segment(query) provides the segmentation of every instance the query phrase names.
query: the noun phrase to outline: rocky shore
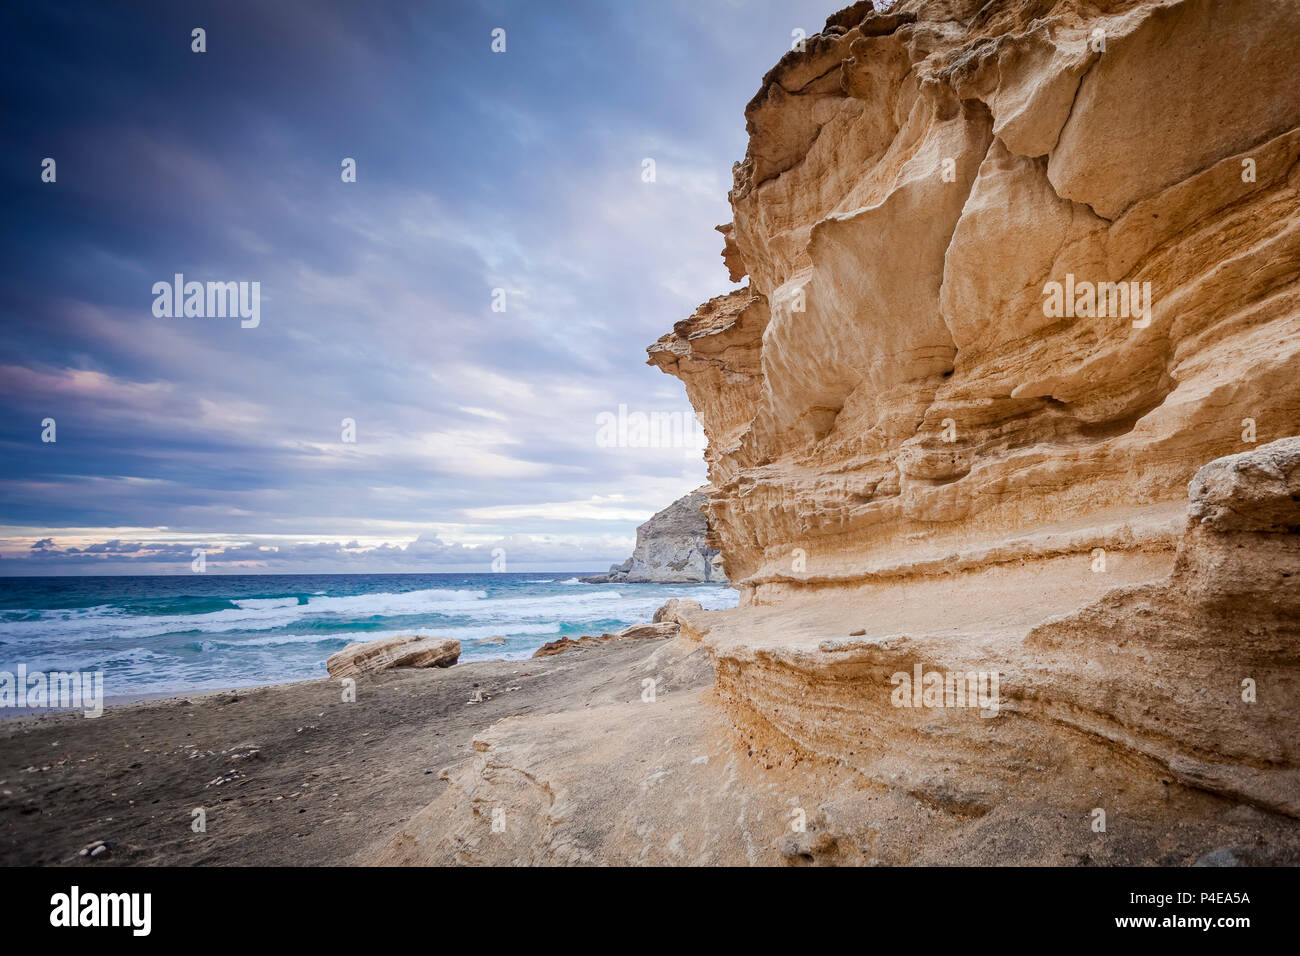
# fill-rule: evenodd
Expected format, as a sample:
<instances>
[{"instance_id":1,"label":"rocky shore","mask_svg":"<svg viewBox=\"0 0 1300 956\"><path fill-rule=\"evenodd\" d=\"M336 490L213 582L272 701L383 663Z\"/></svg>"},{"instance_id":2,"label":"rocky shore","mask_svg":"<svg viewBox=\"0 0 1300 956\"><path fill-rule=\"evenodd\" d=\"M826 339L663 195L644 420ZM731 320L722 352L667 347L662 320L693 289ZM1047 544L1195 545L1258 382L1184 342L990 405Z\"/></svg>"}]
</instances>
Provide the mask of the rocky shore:
<instances>
[{"instance_id":1,"label":"rocky shore","mask_svg":"<svg viewBox=\"0 0 1300 956\"><path fill-rule=\"evenodd\" d=\"M680 379L707 435L709 539L743 598L735 610L687 615L672 653L706 663L715 680L671 697L499 722L477 737L474 759L448 773L449 787L377 856L390 863L1190 864L1300 863L1300 377L1300 87L1290 81L1300 7L1280 0L990 4L979 0L901 0L884 12L854 3L769 71L745 111L750 147L735 168L722 259L737 289L708 301L649 348L649 362ZM494 812L513 822L499 833L487 826ZM651 679L667 651L643 667Z\"/></svg>"},{"instance_id":2,"label":"rocky shore","mask_svg":"<svg viewBox=\"0 0 1300 956\"><path fill-rule=\"evenodd\" d=\"M735 171L722 257L736 288L705 303L649 348L649 362L681 380L706 434L710 485L639 528L636 555L599 580L712 580L715 549L743 600L734 610L667 607L648 631L565 643L540 658L359 674L355 704L328 681L112 709L98 722L65 715L0 724L0 837L8 860L71 863L92 840L114 841L94 862L362 862L392 865L642 864L829 865L1300 865L1300 187L1300 86L1292 81L1300 8L1288 0L1123 0L989 3L984 0L903 0L880 12L867 0L839 12L766 75L745 111L750 146ZM205 836L188 830L197 806L210 808Z\"/></svg>"},{"instance_id":3,"label":"rocky shore","mask_svg":"<svg viewBox=\"0 0 1300 956\"><path fill-rule=\"evenodd\" d=\"M640 699L643 662L666 641L660 639L581 646L556 657L526 661L481 661L446 667L407 667L355 674L355 699L347 702L341 679L319 680L122 704L91 720L76 712L0 720L0 862L6 865L333 865L369 862L410 818L447 789L440 770L473 759L476 735L500 720L591 708ZM685 675L661 686L663 694L675 694Z\"/></svg>"}]
</instances>

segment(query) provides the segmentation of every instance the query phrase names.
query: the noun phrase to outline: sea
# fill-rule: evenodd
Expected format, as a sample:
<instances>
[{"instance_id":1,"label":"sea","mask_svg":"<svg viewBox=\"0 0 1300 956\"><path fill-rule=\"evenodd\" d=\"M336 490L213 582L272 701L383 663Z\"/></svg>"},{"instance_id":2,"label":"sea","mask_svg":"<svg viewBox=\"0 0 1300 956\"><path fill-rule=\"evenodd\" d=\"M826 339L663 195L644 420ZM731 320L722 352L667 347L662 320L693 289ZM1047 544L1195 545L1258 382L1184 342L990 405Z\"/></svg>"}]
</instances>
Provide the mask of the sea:
<instances>
[{"instance_id":1,"label":"sea","mask_svg":"<svg viewBox=\"0 0 1300 956\"><path fill-rule=\"evenodd\" d=\"M670 598L692 598L710 610L735 606L739 596L731 588L714 584L584 584L573 573L204 575L43 577L0 577L0 671L14 672L24 663L28 673L59 671L102 672L106 698L224 689L326 677L325 659L349 643L402 634L451 637L462 642L461 661L527 658L546 641L612 632L652 618L654 611Z\"/></svg>"}]
</instances>

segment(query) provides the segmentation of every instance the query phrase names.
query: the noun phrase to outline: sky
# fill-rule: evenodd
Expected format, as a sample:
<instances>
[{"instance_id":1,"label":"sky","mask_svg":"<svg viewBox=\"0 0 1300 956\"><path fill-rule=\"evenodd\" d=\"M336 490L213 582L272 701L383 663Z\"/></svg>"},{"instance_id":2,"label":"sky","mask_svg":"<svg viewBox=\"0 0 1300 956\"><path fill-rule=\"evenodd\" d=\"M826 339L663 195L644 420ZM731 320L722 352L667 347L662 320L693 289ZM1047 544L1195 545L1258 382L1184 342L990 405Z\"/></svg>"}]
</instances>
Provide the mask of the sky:
<instances>
[{"instance_id":1,"label":"sky","mask_svg":"<svg viewBox=\"0 0 1300 956\"><path fill-rule=\"evenodd\" d=\"M645 348L706 299L733 289L720 258L732 164L745 154L744 106L798 29L813 35L836 5L795 0L354 2L74 3L8 4L0 15L0 322L0 574L188 573L198 547L210 572L329 572L602 570L630 555L638 523L706 481L699 437L681 383L645 364ZM172 296L154 288L181 273L185 283L246 283L247 315L171 315ZM674 440L638 448L637 416L676 415ZM619 410L633 430L610 441ZM355 181L344 182L344 159L355 160ZM194 52L194 28L203 28L205 52Z\"/></svg>"}]
</instances>

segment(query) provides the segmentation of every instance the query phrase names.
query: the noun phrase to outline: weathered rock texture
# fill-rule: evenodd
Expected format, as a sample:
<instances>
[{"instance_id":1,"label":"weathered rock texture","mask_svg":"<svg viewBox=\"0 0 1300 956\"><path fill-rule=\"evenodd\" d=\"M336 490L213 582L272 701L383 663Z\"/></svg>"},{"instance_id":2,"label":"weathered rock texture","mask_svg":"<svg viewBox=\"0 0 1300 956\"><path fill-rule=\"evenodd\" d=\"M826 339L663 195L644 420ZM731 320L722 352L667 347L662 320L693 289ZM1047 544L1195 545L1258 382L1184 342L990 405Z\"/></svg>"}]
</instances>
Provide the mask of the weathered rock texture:
<instances>
[{"instance_id":1,"label":"weathered rock texture","mask_svg":"<svg viewBox=\"0 0 1300 956\"><path fill-rule=\"evenodd\" d=\"M736 168L722 256L732 279L749 285L709 301L650 348L650 362L681 379L708 436L710 537L743 601L737 610L679 612L681 631L600 708L498 723L476 739L477 760L447 773L451 788L389 846L384 862L1101 863L1300 862L1300 437L1300 93L1291 61L1300 43L1300 5L1288 0L903 0L882 13L858 2L773 68L746 110L750 147ZM998 680L992 707L963 706L956 683L900 688L916 674ZM1102 314L1084 290L1115 282L1150 284L1152 307L1123 314L1116 286ZM636 697L636 676L667 681L652 703ZM1076 293L1065 311L1050 308L1053 282ZM487 825L498 806L512 823L496 834Z\"/></svg>"},{"instance_id":2,"label":"weathered rock texture","mask_svg":"<svg viewBox=\"0 0 1300 956\"><path fill-rule=\"evenodd\" d=\"M653 623L633 625L616 633L605 633L599 636L581 636L576 639L565 637L543 644L531 657L538 658L553 656L575 647L592 644L600 644L624 640L653 640L670 639L677 636L680 625L675 621L661 621L656 613L656 619Z\"/></svg>"},{"instance_id":3,"label":"weathered rock texture","mask_svg":"<svg viewBox=\"0 0 1300 956\"><path fill-rule=\"evenodd\" d=\"M460 642L453 639L424 637L416 635L399 635L371 641L351 643L328 658L326 664L329 675L334 678L351 677L363 673L399 667L449 667L456 663L461 649Z\"/></svg>"},{"instance_id":4,"label":"weathered rock texture","mask_svg":"<svg viewBox=\"0 0 1300 956\"><path fill-rule=\"evenodd\" d=\"M1290 0L1073 2L903 1L882 15L857 5L771 71L746 111L751 144L736 171L724 257L734 280L748 274L749 286L711 301L650 349L651 362L682 379L708 438L710 524L729 576L751 598L777 597L793 585L862 583L881 573L1059 528L1102 529L1135 519L1143 525L1124 546L1173 545L1172 524L1156 519L1163 504L1175 511L1196 466L1244 448L1242 419L1253 419L1260 442L1300 431L1300 377L1294 373L1298 336L1300 85L1292 81L1300 7ZM1153 308L1146 328L1119 317L1054 318L1044 314L1045 284L1150 281ZM1116 544L1104 529L1095 546Z\"/></svg>"},{"instance_id":5,"label":"weathered rock texture","mask_svg":"<svg viewBox=\"0 0 1300 956\"><path fill-rule=\"evenodd\" d=\"M612 566L607 574L583 578L585 583L726 583L717 551L708 546L708 522L703 510L707 499L702 489L684 496L650 518L637 529L637 542L632 556L621 565Z\"/></svg>"},{"instance_id":6,"label":"weathered rock texture","mask_svg":"<svg viewBox=\"0 0 1300 956\"><path fill-rule=\"evenodd\" d=\"M974 568L897 580L855 592L850 604L865 634L828 638L844 618L822 598L806 594L716 623L706 637L718 661L719 688L745 734L757 740L767 733L856 770L864 779L981 816L1019 790L1018 799L1076 778L1080 767L1144 761L1161 780L1221 794L1300 819L1300 437L1210 463L1197 473L1174 560L1167 574L1142 582L1159 563L1126 557L1120 579L1143 583L1113 587L1112 568L1094 573L1086 554L991 569ZM965 710L900 708L890 694L892 674L911 673L918 663L928 672L998 672L1000 712L990 719ZM1087 602L1071 579L1088 576ZM1074 795L1094 790L1084 781Z\"/></svg>"}]
</instances>

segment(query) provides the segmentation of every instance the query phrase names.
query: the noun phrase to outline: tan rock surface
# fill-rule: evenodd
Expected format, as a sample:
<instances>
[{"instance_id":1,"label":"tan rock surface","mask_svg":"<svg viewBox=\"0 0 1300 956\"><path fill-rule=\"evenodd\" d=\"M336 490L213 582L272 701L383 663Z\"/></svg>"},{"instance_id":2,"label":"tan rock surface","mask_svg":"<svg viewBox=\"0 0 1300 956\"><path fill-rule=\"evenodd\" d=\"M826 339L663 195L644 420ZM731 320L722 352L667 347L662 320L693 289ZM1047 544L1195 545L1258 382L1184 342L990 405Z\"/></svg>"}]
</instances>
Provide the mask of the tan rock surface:
<instances>
[{"instance_id":1,"label":"tan rock surface","mask_svg":"<svg viewBox=\"0 0 1300 956\"><path fill-rule=\"evenodd\" d=\"M544 644L531 656L535 658L548 657L582 645L597 644L627 640L659 640L675 638L678 634L680 626L676 620L660 620L657 613L654 622L633 625L618 632L603 634L599 636L582 636L576 639L565 637Z\"/></svg>"},{"instance_id":2,"label":"tan rock surface","mask_svg":"<svg viewBox=\"0 0 1300 956\"><path fill-rule=\"evenodd\" d=\"M691 615L701 613L704 609L699 602L689 599L673 598L666 602L655 613L652 620L654 624L669 623L680 625L682 621Z\"/></svg>"},{"instance_id":3,"label":"tan rock surface","mask_svg":"<svg viewBox=\"0 0 1300 956\"><path fill-rule=\"evenodd\" d=\"M821 598L805 593L775 604L690 615L705 632L703 645L684 637L659 647L583 709L501 721L474 738L475 760L444 772L447 792L401 830L375 860L382 863L856 864L885 863L1191 864L1227 849L1242 863L1300 861L1295 654L1300 587L1300 438L1211 463L1198 472L1172 570L1159 553L1125 553L1104 572L1089 571L1089 554L912 578ZM997 707L899 707L894 674L997 672ZM1248 676L1260 688L1257 700L1244 700L1241 681ZM1070 581L1089 581L1084 607ZM1110 820L1105 832L1093 830L1098 809Z\"/></svg>"},{"instance_id":4,"label":"tan rock surface","mask_svg":"<svg viewBox=\"0 0 1300 956\"><path fill-rule=\"evenodd\" d=\"M384 850L383 862L868 863L1189 863L1230 854L1241 862L1300 862L1300 375L1300 97L1289 59L1300 45L1300 5L1282 0L1057 0L902 0L883 13L855 3L768 73L746 111L750 148L734 169L733 222L721 227L725 268L746 286L710 300L649 348L650 363L681 379L708 438L710 540L743 598L733 611L680 613L681 637L653 654L608 703L587 711L505 720L479 735L475 762L448 770L449 790ZM693 675L670 692L637 701L634 682L680 666ZM1124 311L1115 283L1137 283L1136 307ZM511 822L499 833L487 825L496 808Z\"/></svg>"},{"instance_id":5,"label":"tan rock surface","mask_svg":"<svg viewBox=\"0 0 1300 956\"><path fill-rule=\"evenodd\" d=\"M1300 103L1283 54L1300 36L1300 7L1279 1L1059 4L904 1L889 12L916 16L889 32L880 17L809 43L808 53L787 55L747 110L752 142L731 195L736 220L726 228L728 267L749 273L750 286L709 302L650 349L651 362L682 379L709 438L711 525L731 579L759 601L766 581L794 573L866 580L883 555L900 566L927 551L987 547L1062 521L1091 526L1180 501L1196 466L1244 448L1242 419L1253 419L1261 443L1300 431L1297 209ZM1044 286L1069 275L1083 282L1151 282L1151 325L1137 329L1125 318L1056 318L1044 314Z\"/></svg>"},{"instance_id":6,"label":"tan rock surface","mask_svg":"<svg viewBox=\"0 0 1300 956\"><path fill-rule=\"evenodd\" d=\"M413 635L398 635L367 642L352 643L329 657L326 663L328 673L332 678L350 677L365 673L400 667L448 667L456 663L461 649L460 642L453 639L424 637Z\"/></svg>"}]
</instances>

